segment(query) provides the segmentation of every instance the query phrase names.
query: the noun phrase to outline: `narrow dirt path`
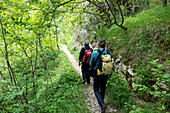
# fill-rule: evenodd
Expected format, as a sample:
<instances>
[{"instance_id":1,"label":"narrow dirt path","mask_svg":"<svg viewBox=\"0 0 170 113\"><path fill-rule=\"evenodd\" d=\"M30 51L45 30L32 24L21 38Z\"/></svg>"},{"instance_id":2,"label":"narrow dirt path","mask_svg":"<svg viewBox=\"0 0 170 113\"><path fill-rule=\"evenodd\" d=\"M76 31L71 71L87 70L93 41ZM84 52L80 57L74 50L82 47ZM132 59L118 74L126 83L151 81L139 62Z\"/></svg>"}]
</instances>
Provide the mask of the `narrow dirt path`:
<instances>
[{"instance_id":1,"label":"narrow dirt path","mask_svg":"<svg viewBox=\"0 0 170 113\"><path fill-rule=\"evenodd\" d=\"M93 80L91 77L91 81L90 85L85 85L85 92L87 96L87 100L86 101L89 106L89 108L88 108L90 112L95 113L101 113L101 109L94 94L93 87ZM73 67L74 67L78 74L79 73L81 75L82 75L81 70L81 68L78 64L78 63L75 58L69 51L67 48L67 46L62 46L62 47L61 49L66 53L68 57L70 62L71 62ZM113 113L115 110L109 106L107 108L107 113Z\"/></svg>"}]
</instances>

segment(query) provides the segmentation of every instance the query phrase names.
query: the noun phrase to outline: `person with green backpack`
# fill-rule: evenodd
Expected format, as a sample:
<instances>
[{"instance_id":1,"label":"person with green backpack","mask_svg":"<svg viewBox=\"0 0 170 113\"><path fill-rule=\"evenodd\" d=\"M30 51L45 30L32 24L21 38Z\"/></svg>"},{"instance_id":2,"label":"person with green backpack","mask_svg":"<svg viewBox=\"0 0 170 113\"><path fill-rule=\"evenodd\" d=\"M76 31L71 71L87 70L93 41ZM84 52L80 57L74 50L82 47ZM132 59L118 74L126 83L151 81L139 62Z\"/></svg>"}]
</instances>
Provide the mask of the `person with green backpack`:
<instances>
[{"instance_id":1,"label":"person with green backpack","mask_svg":"<svg viewBox=\"0 0 170 113\"><path fill-rule=\"evenodd\" d=\"M101 108L101 112L104 113L106 112L106 106L104 100L106 87L107 79L111 76L113 68L112 56L111 52L110 52L106 50L105 51L106 41L105 39L99 39L97 43L98 46L98 50L93 52L91 58L90 62L90 66L93 68L94 72L93 71L94 77L94 82L93 87L95 95Z\"/></svg>"}]
</instances>

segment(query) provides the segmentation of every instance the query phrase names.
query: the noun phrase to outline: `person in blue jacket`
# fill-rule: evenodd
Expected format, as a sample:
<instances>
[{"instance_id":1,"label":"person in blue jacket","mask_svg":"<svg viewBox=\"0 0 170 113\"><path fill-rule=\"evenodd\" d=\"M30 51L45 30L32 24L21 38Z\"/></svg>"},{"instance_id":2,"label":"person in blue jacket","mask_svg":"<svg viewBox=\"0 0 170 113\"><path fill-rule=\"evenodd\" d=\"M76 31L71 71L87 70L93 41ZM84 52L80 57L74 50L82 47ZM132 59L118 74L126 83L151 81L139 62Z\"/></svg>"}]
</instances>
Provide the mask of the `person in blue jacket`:
<instances>
[{"instance_id":1,"label":"person in blue jacket","mask_svg":"<svg viewBox=\"0 0 170 113\"><path fill-rule=\"evenodd\" d=\"M89 42L87 41L84 42L84 47L81 49L79 57L79 67L81 65L81 61L82 63L81 69L82 67L82 73L83 83L84 85L87 81L87 84L90 84L90 76L88 72L89 70L90 65L85 63L84 61L83 63L83 58L85 54L85 50L91 50L93 53L93 49L91 47L90 49Z\"/></svg>"},{"instance_id":2,"label":"person in blue jacket","mask_svg":"<svg viewBox=\"0 0 170 113\"><path fill-rule=\"evenodd\" d=\"M106 106L104 100L106 86L107 80L110 75L97 75L97 70L99 67L99 59L101 58L98 58L99 54L99 52L98 51L94 51L92 54L92 56L90 62L90 66L94 67L94 82L93 87L95 95L101 108L102 113L105 113L106 111ZM106 53L110 53L111 57L112 57L112 56L111 52L110 52L106 50L105 51L106 41L105 39L99 39L97 43L98 47L98 49L106 54Z\"/></svg>"}]
</instances>

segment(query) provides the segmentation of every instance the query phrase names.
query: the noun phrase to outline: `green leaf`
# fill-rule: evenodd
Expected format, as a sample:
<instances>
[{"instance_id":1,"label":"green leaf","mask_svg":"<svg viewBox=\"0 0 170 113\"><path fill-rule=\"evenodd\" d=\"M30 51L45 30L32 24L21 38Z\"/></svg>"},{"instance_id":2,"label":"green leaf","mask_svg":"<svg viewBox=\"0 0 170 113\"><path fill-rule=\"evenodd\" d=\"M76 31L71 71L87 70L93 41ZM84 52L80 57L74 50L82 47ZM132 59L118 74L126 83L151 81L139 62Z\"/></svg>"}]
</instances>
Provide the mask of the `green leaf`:
<instances>
[{"instance_id":1,"label":"green leaf","mask_svg":"<svg viewBox=\"0 0 170 113\"><path fill-rule=\"evenodd\" d=\"M170 94L166 94L166 96L170 97Z\"/></svg>"},{"instance_id":2,"label":"green leaf","mask_svg":"<svg viewBox=\"0 0 170 113\"><path fill-rule=\"evenodd\" d=\"M156 72L152 72L153 75L156 75L158 73Z\"/></svg>"},{"instance_id":3,"label":"green leaf","mask_svg":"<svg viewBox=\"0 0 170 113\"><path fill-rule=\"evenodd\" d=\"M154 62L158 62L160 60L158 59L154 60L152 61Z\"/></svg>"},{"instance_id":4,"label":"green leaf","mask_svg":"<svg viewBox=\"0 0 170 113\"><path fill-rule=\"evenodd\" d=\"M13 93L17 95L22 95L23 91L22 89L21 91L20 91L16 93Z\"/></svg>"},{"instance_id":5,"label":"green leaf","mask_svg":"<svg viewBox=\"0 0 170 113\"><path fill-rule=\"evenodd\" d=\"M157 72L160 70L153 68L150 70Z\"/></svg>"},{"instance_id":6,"label":"green leaf","mask_svg":"<svg viewBox=\"0 0 170 113\"><path fill-rule=\"evenodd\" d=\"M169 65L170 64L170 60L166 59L166 61Z\"/></svg>"},{"instance_id":7,"label":"green leaf","mask_svg":"<svg viewBox=\"0 0 170 113\"><path fill-rule=\"evenodd\" d=\"M169 78L170 76L170 74L167 73L163 75L163 78Z\"/></svg>"},{"instance_id":8,"label":"green leaf","mask_svg":"<svg viewBox=\"0 0 170 113\"><path fill-rule=\"evenodd\" d=\"M162 64L158 64L157 67L160 68L164 65Z\"/></svg>"},{"instance_id":9,"label":"green leaf","mask_svg":"<svg viewBox=\"0 0 170 113\"><path fill-rule=\"evenodd\" d=\"M166 91L162 91L162 94L166 94L168 92Z\"/></svg>"},{"instance_id":10,"label":"green leaf","mask_svg":"<svg viewBox=\"0 0 170 113\"><path fill-rule=\"evenodd\" d=\"M160 89L156 86L158 85L153 85L153 86L155 89L156 90Z\"/></svg>"},{"instance_id":11,"label":"green leaf","mask_svg":"<svg viewBox=\"0 0 170 113\"><path fill-rule=\"evenodd\" d=\"M160 97L161 93L157 91L155 91L154 94L155 97Z\"/></svg>"},{"instance_id":12,"label":"green leaf","mask_svg":"<svg viewBox=\"0 0 170 113\"><path fill-rule=\"evenodd\" d=\"M2 79L0 82L5 83L7 83L7 81Z\"/></svg>"}]
</instances>

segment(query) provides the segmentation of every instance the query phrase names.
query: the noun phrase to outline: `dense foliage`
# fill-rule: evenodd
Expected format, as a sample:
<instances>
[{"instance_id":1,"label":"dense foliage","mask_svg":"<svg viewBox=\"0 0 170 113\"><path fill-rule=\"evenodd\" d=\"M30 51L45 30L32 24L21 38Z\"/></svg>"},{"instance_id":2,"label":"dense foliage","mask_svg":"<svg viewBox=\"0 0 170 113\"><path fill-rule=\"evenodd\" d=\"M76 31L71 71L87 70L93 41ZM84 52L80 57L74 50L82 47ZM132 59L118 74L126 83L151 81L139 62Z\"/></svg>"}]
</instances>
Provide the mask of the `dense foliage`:
<instances>
[{"instance_id":1,"label":"dense foliage","mask_svg":"<svg viewBox=\"0 0 170 113\"><path fill-rule=\"evenodd\" d=\"M57 28L58 21L59 17L62 12L58 11L60 6L64 6L71 2L65 1L52 2L48 1L27 1L23 0L21 1L15 0L7 1L0 1L1 4L0 9L0 24L1 28L0 41L0 73L1 77L0 82L0 110L3 112L63 112L68 112L87 111L85 102L84 104L84 99L85 95L80 84L80 78L73 69L63 53L59 51L59 44ZM60 8L65 10L65 7ZM56 48L57 45L58 51Z\"/></svg>"}]
</instances>

